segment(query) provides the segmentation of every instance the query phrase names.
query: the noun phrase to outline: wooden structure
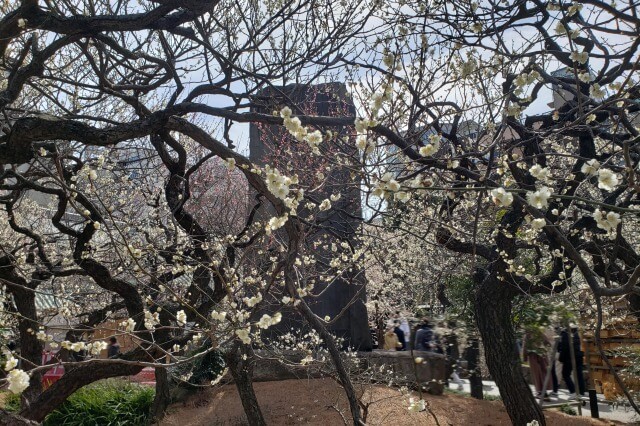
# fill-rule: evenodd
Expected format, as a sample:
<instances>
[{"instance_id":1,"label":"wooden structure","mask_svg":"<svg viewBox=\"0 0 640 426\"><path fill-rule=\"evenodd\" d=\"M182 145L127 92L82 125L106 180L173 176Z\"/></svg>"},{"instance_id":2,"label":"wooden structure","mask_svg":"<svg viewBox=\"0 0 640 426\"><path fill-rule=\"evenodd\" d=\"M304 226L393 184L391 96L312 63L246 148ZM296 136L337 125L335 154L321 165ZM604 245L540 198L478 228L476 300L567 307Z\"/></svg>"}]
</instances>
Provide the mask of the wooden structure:
<instances>
[{"instance_id":1,"label":"wooden structure","mask_svg":"<svg viewBox=\"0 0 640 426\"><path fill-rule=\"evenodd\" d=\"M90 336L86 336L87 340L95 341L100 340L108 341L110 337L115 336L119 343L121 352L123 353L135 348L137 345L131 335L123 331L123 328L120 324L124 319L115 319L113 320L105 321L92 330ZM107 358L107 350L105 349L100 354L99 358Z\"/></svg>"},{"instance_id":2,"label":"wooden structure","mask_svg":"<svg viewBox=\"0 0 640 426\"><path fill-rule=\"evenodd\" d=\"M640 357L640 324L635 316L627 316L626 318L612 322L601 330L601 336L603 349L612 365L619 371L628 366L633 361L627 357L616 355L619 351L635 351ZM600 355L594 340L594 332L585 332L582 341L583 350L585 355L585 361L589 374L590 388L594 388L596 392L604 394L606 400L613 400L622 393L615 381L614 376ZM631 377L627 375L620 376L629 390L640 391L640 377Z\"/></svg>"}]
</instances>

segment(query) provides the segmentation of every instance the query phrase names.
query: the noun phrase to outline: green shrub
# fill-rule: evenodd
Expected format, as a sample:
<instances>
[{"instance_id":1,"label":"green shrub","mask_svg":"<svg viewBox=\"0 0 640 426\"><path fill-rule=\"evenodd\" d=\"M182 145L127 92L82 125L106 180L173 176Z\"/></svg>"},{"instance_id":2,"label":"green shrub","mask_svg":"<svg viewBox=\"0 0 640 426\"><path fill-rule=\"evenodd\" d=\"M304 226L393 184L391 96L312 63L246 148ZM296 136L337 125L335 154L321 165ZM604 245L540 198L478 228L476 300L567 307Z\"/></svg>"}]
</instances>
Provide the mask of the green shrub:
<instances>
[{"instance_id":1,"label":"green shrub","mask_svg":"<svg viewBox=\"0 0 640 426\"><path fill-rule=\"evenodd\" d=\"M120 380L111 380L101 382L82 388L74 393L63 405L47 416L44 422L44 426L87 426L92 425L117 426L124 425L131 426L146 425L149 419L149 412L155 393L154 389Z\"/></svg>"},{"instance_id":2,"label":"green shrub","mask_svg":"<svg viewBox=\"0 0 640 426\"><path fill-rule=\"evenodd\" d=\"M169 367L169 373L174 377L182 377L189 376L187 383L180 383L180 385L193 385L197 386L207 384L218 377L225 368L225 363L221 351L213 350L202 356L196 358L191 362ZM208 340L202 346L193 351L186 353L185 356L192 357L207 350L211 347Z\"/></svg>"},{"instance_id":3,"label":"green shrub","mask_svg":"<svg viewBox=\"0 0 640 426\"><path fill-rule=\"evenodd\" d=\"M21 396L10 392L8 392L5 397L3 402L5 410L9 412L16 412L20 411L21 407Z\"/></svg>"},{"instance_id":4,"label":"green shrub","mask_svg":"<svg viewBox=\"0 0 640 426\"><path fill-rule=\"evenodd\" d=\"M566 404L563 405L559 407L559 409L562 412L569 415L575 416L578 414L576 410L571 407L570 405Z\"/></svg>"}]
</instances>

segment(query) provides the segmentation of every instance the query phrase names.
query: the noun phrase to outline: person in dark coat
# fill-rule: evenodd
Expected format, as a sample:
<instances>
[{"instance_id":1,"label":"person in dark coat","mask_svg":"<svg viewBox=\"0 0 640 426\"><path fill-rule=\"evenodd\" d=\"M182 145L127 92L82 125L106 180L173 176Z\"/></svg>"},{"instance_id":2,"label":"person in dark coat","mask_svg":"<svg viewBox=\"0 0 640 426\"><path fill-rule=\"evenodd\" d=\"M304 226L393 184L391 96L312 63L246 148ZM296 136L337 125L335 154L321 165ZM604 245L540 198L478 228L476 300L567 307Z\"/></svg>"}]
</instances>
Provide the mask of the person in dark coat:
<instances>
[{"instance_id":1,"label":"person in dark coat","mask_svg":"<svg viewBox=\"0 0 640 426\"><path fill-rule=\"evenodd\" d=\"M402 345L397 348L398 351L405 351L406 349L406 344L404 331L400 328L400 323L397 319L395 322L394 320L394 332L397 336L398 338L398 342Z\"/></svg>"},{"instance_id":2,"label":"person in dark coat","mask_svg":"<svg viewBox=\"0 0 640 426\"><path fill-rule=\"evenodd\" d=\"M460 354L457 336L455 332L456 324L453 320L448 323L448 332L442 337L444 338L445 352L447 363L446 368L447 366L447 382L450 377L458 386L458 390L463 390L463 381L460 379L459 374L458 362L460 358Z\"/></svg>"},{"instance_id":3,"label":"person in dark coat","mask_svg":"<svg viewBox=\"0 0 640 426\"><path fill-rule=\"evenodd\" d=\"M414 346L416 350L423 351L433 351L434 347L434 332L430 324L429 320L425 318L422 321L416 333Z\"/></svg>"},{"instance_id":4,"label":"person in dark coat","mask_svg":"<svg viewBox=\"0 0 640 426\"><path fill-rule=\"evenodd\" d=\"M570 339L568 330L564 329L561 333L561 340L558 348L559 356L559 360L562 364L562 377L564 380L570 393L575 395L576 389L572 376L573 368L571 357ZM583 353L581 350L580 338L576 327L571 327L572 340L575 357L575 363L578 374L578 390L582 396L585 393L586 389L583 370Z\"/></svg>"},{"instance_id":5,"label":"person in dark coat","mask_svg":"<svg viewBox=\"0 0 640 426\"><path fill-rule=\"evenodd\" d=\"M108 358L118 358L120 355L120 346L115 336L111 336L109 340L109 344L107 350L108 350L107 354Z\"/></svg>"}]
</instances>

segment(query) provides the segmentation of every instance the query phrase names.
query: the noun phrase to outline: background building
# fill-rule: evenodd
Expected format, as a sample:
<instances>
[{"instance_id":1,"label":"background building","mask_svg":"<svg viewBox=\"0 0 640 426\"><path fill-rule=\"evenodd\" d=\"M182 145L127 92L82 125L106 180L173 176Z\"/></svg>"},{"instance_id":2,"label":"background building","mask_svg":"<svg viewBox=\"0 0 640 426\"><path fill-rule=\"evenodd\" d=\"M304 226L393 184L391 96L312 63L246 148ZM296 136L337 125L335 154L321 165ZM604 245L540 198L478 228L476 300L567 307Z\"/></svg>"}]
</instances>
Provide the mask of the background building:
<instances>
[{"instance_id":1,"label":"background building","mask_svg":"<svg viewBox=\"0 0 640 426\"><path fill-rule=\"evenodd\" d=\"M313 276L330 269L328 265L335 254L327 248L333 243L348 241L353 247L357 247L356 237L361 225L362 210L359 178L352 176L347 167L327 164L327 153L332 151L351 150L355 153L355 143L339 143L345 135L351 138L355 131L350 127L337 130L332 127L335 137L322 143L321 149L325 155L315 157L304 151L306 146L293 141L282 126L258 126L252 124L250 130L250 160L257 165L269 164L283 170L288 164L298 174L301 187L314 187L319 173L324 175L322 186L312 194L320 201L330 195L340 193L342 198L332 203L333 209L315 214L315 222L322 224L322 229L311 229L305 236L305 249L317 259L314 271L309 271ZM366 309L366 280L363 269L354 269L344 273L333 281L317 283L313 293L319 296L306 299L314 313L320 317L338 318L329 326L329 330L337 336L344 338L344 346L364 350L372 349ZM286 106L290 107L295 115L344 116L355 117L355 107L343 83L328 83L310 86L293 84L284 87L264 89L256 95L254 101L257 106L255 111L269 114ZM292 309L283 311L283 321L274 331L278 333L286 332L292 328L306 328L301 318ZM262 207L257 218L268 218L274 213L267 207ZM310 213L301 208L297 214L303 218ZM249 208L255 203L254 194L249 194Z\"/></svg>"}]
</instances>

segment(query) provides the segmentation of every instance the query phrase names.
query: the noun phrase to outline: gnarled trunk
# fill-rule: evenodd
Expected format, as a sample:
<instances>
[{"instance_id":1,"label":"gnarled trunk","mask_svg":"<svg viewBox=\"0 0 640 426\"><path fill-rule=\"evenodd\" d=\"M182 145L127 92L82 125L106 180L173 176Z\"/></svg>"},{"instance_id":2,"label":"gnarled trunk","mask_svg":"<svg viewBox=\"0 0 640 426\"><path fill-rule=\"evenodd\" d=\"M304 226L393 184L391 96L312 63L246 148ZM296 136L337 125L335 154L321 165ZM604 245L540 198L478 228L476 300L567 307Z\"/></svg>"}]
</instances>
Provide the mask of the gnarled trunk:
<instances>
[{"instance_id":1,"label":"gnarled trunk","mask_svg":"<svg viewBox=\"0 0 640 426\"><path fill-rule=\"evenodd\" d=\"M156 378L155 395L154 400L150 410L151 424L157 424L162 420L165 414L166 409L171 401L169 380L167 368L159 367L155 369L155 380Z\"/></svg>"},{"instance_id":2,"label":"gnarled trunk","mask_svg":"<svg viewBox=\"0 0 640 426\"><path fill-rule=\"evenodd\" d=\"M475 296L475 307L477 324L484 343L487 366L500 391L503 402L512 422L516 426L523 426L536 419L541 426L545 424L544 416L541 408L536 402L529 386L524 378L512 323L512 303L515 293L508 284L499 281L491 275L484 278L477 288Z\"/></svg>"},{"instance_id":3,"label":"gnarled trunk","mask_svg":"<svg viewBox=\"0 0 640 426\"><path fill-rule=\"evenodd\" d=\"M263 416L252 385L253 369L253 364L255 360L250 346L236 344L229 352L225 354L225 361L231 373L236 385L248 423L253 426L267 426Z\"/></svg>"},{"instance_id":4,"label":"gnarled trunk","mask_svg":"<svg viewBox=\"0 0 640 426\"><path fill-rule=\"evenodd\" d=\"M137 365L122 363L106 363L102 364L86 364L70 369L57 381L38 396L35 400L31 401L29 407L22 410L21 415L31 420L42 422L47 415L58 407L74 392L82 387L98 380L106 378L130 375L134 375L141 371L142 367Z\"/></svg>"}]
</instances>

